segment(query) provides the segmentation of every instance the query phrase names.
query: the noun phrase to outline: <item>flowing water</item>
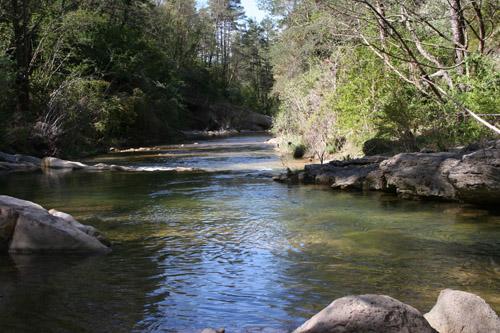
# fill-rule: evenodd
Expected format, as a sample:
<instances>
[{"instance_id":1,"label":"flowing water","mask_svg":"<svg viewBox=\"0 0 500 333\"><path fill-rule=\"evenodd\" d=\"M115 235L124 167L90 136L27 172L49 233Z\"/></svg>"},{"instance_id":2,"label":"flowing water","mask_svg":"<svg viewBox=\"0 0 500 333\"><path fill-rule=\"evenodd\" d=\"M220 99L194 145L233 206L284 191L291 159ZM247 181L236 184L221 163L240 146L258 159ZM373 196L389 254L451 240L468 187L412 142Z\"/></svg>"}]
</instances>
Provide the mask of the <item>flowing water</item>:
<instances>
[{"instance_id":1,"label":"flowing water","mask_svg":"<svg viewBox=\"0 0 500 333\"><path fill-rule=\"evenodd\" d=\"M175 166L201 167L209 172L176 174L161 172L126 173L118 172L21 173L0 175L0 193L19 197L70 213L82 222L98 227L114 242L114 252L105 256L0 256L0 332L188 332L205 327L226 327L226 332L255 332L266 328L286 331L292 329L336 298L349 294L378 293L390 295L412 305L425 312L433 305L440 290L447 287L474 292L486 299L496 310L500 310L500 216L494 212L446 203L405 201L388 194L339 192L315 186L290 186L274 183L269 175L282 171L283 167L272 147L264 143L267 137L254 135L200 142L196 144L160 147L149 151L109 154L94 161L137 166L152 170Z\"/></svg>"}]
</instances>

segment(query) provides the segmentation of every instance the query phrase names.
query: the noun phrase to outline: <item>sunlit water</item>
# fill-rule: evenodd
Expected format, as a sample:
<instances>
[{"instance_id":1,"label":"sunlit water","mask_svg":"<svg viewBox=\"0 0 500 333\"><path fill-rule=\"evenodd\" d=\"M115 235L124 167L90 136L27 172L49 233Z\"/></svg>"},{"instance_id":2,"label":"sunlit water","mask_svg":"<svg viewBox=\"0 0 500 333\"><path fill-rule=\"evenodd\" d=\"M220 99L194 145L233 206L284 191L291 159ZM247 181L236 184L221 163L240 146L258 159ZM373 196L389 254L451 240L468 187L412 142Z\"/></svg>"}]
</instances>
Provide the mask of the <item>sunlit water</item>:
<instances>
[{"instance_id":1,"label":"sunlit water","mask_svg":"<svg viewBox=\"0 0 500 333\"><path fill-rule=\"evenodd\" d=\"M378 293L390 295L419 308L423 312L429 310L441 289L448 287L474 292L482 296L498 311L500 307L500 217L497 213L445 203L402 201L391 195L338 192L314 186L288 186L272 182L270 175L282 171L283 166L264 136L245 136L204 142L194 145L159 147L155 150L137 153L114 153L94 161L138 166L153 169L176 166L203 168L207 173L175 174L161 172L125 173L32 173L0 175L0 193L19 197L70 213L84 223L94 225L107 234L114 244L114 252L108 256L85 257L41 256L0 256L0 331L67 332L188 332L205 327L225 327L227 332L258 331L263 328L289 331L336 298L349 294Z\"/></svg>"}]
</instances>

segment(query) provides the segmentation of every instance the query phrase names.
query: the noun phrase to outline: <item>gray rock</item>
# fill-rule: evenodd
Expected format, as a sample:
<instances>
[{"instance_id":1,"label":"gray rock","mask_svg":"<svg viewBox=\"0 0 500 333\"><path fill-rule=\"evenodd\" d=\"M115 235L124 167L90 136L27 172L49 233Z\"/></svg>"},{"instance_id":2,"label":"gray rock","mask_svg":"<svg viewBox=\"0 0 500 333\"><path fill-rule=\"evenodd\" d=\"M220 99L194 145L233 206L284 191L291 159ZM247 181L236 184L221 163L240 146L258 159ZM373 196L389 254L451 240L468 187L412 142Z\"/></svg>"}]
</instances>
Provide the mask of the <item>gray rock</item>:
<instances>
[{"instance_id":1,"label":"gray rock","mask_svg":"<svg viewBox=\"0 0 500 333\"><path fill-rule=\"evenodd\" d=\"M51 169L82 169L87 168L89 167L85 164L78 162L69 161L60 159L53 157L45 157L44 159L43 157L41 164L42 164L42 168Z\"/></svg>"},{"instance_id":2,"label":"gray rock","mask_svg":"<svg viewBox=\"0 0 500 333\"><path fill-rule=\"evenodd\" d=\"M31 163L18 163L4 162L0 162L0 170L15 171L31 171L40 169L40 165L36 165Z\"/></svg>"},{"instance_id":3,"label":"gray rock","mask_svg":"<svg viewBox=\"0 0 500 333\"><path fill-rule=\"evenodd\" d=\"M376 190L397 193L404 198L428 198L453 201L460 201L483 205L493 205L500 204L500 139L489 143L478 150L464 154L465 150L457 150L453 152L431 153L402 153L389 158L382 156L372 156L356 159L340 161L333 161L324 165L314 164L306 165L299 177L297 172L288 172L272 179L285 183L297 183L330 185L333 189Z\"/></svg>"},{"instance_id":4,"label":"gray rock","mask_svg":"<svg viewBox=\"0 0 500 333\"><path fill-rule=\"evenodd\" d=\"M110 252L110 248L102 243L97 237L81 230L81 227L74 223L57 216L52 215L42 207L34 203L7 196L0 196L0 223L2 227L3 243L5 248L5 239L7 239L7 247L9 252L14 253L68 252L73 253L105 253Z\"/></svg>"},{"instance_id":5,"label":"gray rock","mask_svg":"<svg viewBox=\"0 0 500 333\"><path fill-rule=\"evenodd\" d=\"M356 189L354 190L359 190L363 189L367 176L378 169L378 164L372 163L373 164L359 165L354 165L350 167L346 168L344 167L337 171L335 173L334 181L332 185L332 188L347 190Z\"/></svg>"},{"instance_id":6,"label":"gray rock","mask_svg":"<svg viewBox=\"0 0 500 333\"><path fill-rule=\"evenodd\" d=\"M386 190L387 188L386 182L383 171L378 168L377 169L368 173L363 184L363 189L366 190L379 190L377 191Z\"/></svg>"},{"instance_id":7,"label":"gray rock","mask_svg":"<svg viewBox=\"0 0 500 333\"><path fill-rule=\"evenodd\" d=\"M36 157L26 155L16 154L15 155L6 153L0 152L0 162L19 163L28 163L36 165L40 165L41 163L41 159Z\"/></svg>"},{"instance_id":8,"label":"gray rock","mask_svg":"<svg viewBox=\"0 0 500 333\"><path fill-rule=\"evenodd\" d=\"M341 161L333 161L327 164L321 165L307 165L304 171L305 175L301 178L305 182L309 182L312 180L313 183L325 185L329 185L333 188L347 190L356 190L369 189L370 187L365 184L368 176L370 174L378 169L379 165L386 158L379 156L373 156L364 158Z\"/></svg>"},{"instance_id":9,"label":"gray rock","mask_svg":"<svg viewBox=\"0 0 500 333\"><path fill-rule=\"evenodd\" d=\"M456 154L450 153L434 153L430 154L418 153L403 153L395 156L381 163L380 166L386 180L386 186L395 189L397 193L404 197L410 198L421 197L430 197L448 199L450 200L455 198L455 190L448 180L447 173L452 166L459 162L459 158Z\"/></svg>"},{"instance_id":10,"label":"gray rock","mask_svg":"<svg viewBox=\"0 0 500 333\"><path fill-rule=\"evenodd\" d=\"M436 331L432 328L419 311L414 308L388 296L378 295L363 295L359 296L348 296L336 300L301 326L294 331L295 333L369 333L373 332L396 333L435 333Z\"/></svg>"},{"instance_id":11,"label":"gray rock","mask_svg":"<svg viewBox=\"0 0 500 333\"><path fill-rule=\"evenodd\" d=\"M67 213L62 212L52 209L47 212L52 215L61 219L62 219L76 228L90 236L98 239L102 243L107 246L111 246L111 242L98 230L92 226L82 224L76 220L73 216Z\"/></svg>"},{"instance_id":12,"label":"gray rock","mask_svg":"<svg viewBox=\"0 0 500 333\"><path fill-rule=\"evenodd\" d=\"M0 252L4 252L7 250L15 228L17 217L18 219L18 214L14 211L10 209L6 209L0 206Z\"/></svg>"},{"instance_id":13,"label":"gray rock","mask_svg":"<svg viewBox=\"0 0 500 333\"><path fill-rule=\"evenodd\" d=\"M16 155L9 154L1 152L0 153L0 160L1 162L16 163L18 162L16 156Z\"/></svg>"},{"instance_id":14,"label":"gray rock","mask_svg":"<svg viewBox=\"0 0 500 333\"><path fill-rule=\"evenodd\" d=\"M476 295L466 292L456 290L446 289L440 293L436 304L429 313L424 316L433 328L442 333L500 333L500 319L492 309L483 299Z\"/></svg>"},{"instance_id":15,"label":"gray rock","mask_svg":"<svg viewBox=\"0 0 500 333\"><path fill-rule=\"evenodd\" d=\"M500 140L498 140L498 144L463 156L460 162L453 166L449 171L448 179L455 189L457 198L462 201L479 204L500 204Z\"/></svg>"},{"instance_id":16,"label":"gray rock","mask_svg":"<svg viewBox=\"0 0 500 333\"><path fill-rule=\"evenodd\" d=\"M42 159L36 157L25 155L21 155L17 154L16 157L18 162L23 163L29 163L35 165L39 167L41 166Z\"/></svg>"},{"instance_id":17,"label":"gray rock","mask_svg":"<svg viewBox=\"0 0 500 333\"><path fill-rule=\"evenodd\" d=\"M41 159L35 157L24 155L17 154L15 155L0 152L0 170L9 171L27 171L36 170L40 169L41 165Z\"/></svg>"}]
</instances>

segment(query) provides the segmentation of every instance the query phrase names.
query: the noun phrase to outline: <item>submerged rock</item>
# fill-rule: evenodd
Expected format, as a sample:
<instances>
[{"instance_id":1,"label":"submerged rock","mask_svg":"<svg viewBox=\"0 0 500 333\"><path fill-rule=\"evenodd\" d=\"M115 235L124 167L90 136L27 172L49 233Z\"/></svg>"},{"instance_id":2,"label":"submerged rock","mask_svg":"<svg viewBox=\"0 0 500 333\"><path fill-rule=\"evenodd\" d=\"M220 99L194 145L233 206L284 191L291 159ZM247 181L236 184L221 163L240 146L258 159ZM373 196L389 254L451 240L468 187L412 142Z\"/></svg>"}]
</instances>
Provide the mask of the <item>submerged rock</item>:
<instances>
[{"instance_id":1,"label":"submerged rock","mask_svg":"<svg viewBox=\"0 0 500 333\"><path fill-rule=\"evenodd\" d=\"M7 196L0 196L0 248L11 253L52 253L56 252L73 253L107 253L111 250L102 239L104 238L96 229L78 223L71 215L53 211L54 215L50 213L41 206L31 202Z\"/></svg>"},{"instance_id":2,"label":"submerged rock","mask_svg":"<svg viewBox=\"0 0 500 333\"><path fill-rule=\"evenodd\" d=\"M388 296L378 295L363 295L359 296L348 296L336 300L301 326L294 331L294 333L349 333L372 332L397 333L405 332L408 333L436 333L419 311L414 308Z\"/></svg>"},{"instance_id":3,"label":"submerged rock","mask_svg":"<svg viewBox=\"0 0 500 333\"><path fill-rule=\"evenodd\" d=\"M429 313L424 315L430 325L440 333L465 333L500 332L500 319L488 304L480 297L471 293L456 290L446 289L440 293L436 304Z\"/></svg>"}]
</instances>

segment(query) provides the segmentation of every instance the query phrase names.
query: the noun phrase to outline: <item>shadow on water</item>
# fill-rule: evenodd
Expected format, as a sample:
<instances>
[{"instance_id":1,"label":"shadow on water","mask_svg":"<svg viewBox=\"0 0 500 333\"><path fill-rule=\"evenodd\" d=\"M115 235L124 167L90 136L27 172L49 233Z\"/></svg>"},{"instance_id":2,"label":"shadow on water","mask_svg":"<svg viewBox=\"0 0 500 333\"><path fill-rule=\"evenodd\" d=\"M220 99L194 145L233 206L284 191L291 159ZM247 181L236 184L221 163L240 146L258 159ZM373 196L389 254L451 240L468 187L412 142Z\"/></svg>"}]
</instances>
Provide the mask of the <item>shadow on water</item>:
<instances>
[{"instance_id":1,"label":"shadow on water","mask_svg":"<svg viewBox=\"0 0 500 333\"><path fill-rule=\"evenodd\" d=\"M110 172L96 173L37 173L0 176L0 192L37 202L48 208L55 208L72 214L82 222L98 227L115 243L112 255L94 257L14 256L0 257L0 326L14 331L111 332L147 331L160 332L186 332L205 327L226 327L228 332L258 331L265 327L289 331L336 298L349 294L374 293L388 294L425 311L432 306L440 290L448 287L471 291L484 297L496 310L500 310L500 217L498 213L447 203L402 201L391 195L337 192L320 187L283 186L272 181L269 175L281 171L282 165L270 146L263 144L267 137L245 137L201 142L197 145L164 146L154 152L118 153L100 157L95 160L151 167L185 165L207 168L207 173L172 174L159 172L131 173Z\"/></svg>"},{"instance_id":2,"label":"shadow on water","mask_svg":"<svg viewBox=\"0 0 500 333\"><path fill-rule=\"evenodd\" d=\"M131 331L142 318L144 306L165 295L151 295L155 284L160 280L161 272L155 263L139 253L134 253L125 266L122 259L112 255L106 257L38 256L19 255L0 258L9 262L7 265L0 265L0 274L2 282L0 289L0 325L3 332L108 332ZM143 280L149 280L150 284L144 284Z\"/></svg>"}]
</instances>

